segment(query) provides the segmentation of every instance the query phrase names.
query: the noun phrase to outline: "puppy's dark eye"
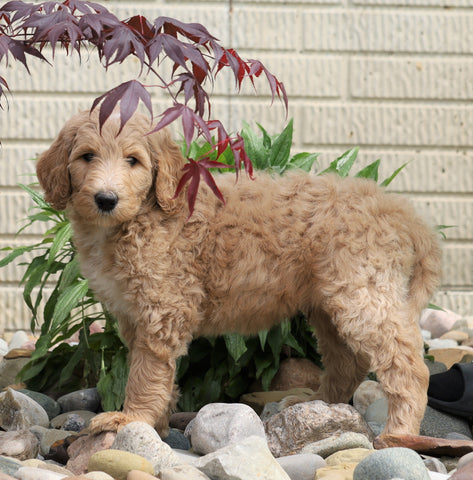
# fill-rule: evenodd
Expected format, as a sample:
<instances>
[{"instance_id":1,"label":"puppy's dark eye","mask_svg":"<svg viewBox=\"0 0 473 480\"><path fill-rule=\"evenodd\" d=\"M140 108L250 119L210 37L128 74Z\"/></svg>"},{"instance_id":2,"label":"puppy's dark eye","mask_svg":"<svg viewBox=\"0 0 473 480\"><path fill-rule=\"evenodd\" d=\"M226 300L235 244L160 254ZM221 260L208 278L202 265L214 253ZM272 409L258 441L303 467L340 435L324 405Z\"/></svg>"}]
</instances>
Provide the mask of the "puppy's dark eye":
<instances>
[{"instance_id":1,"label":"puppy's dark eye","mask_svg":"<svg viewBox=\"0 0 473 480\"><path fill-rule=\"evenodd\" d=\"M138 162L138 160L134 157L129 157L127 158L127 162L128 162L130 166L135 166Z\"/></svg>"},{"instance_id":2,"label":"puppy's dark eye","mask_svg":"<svg viewBox=\"0 0 473 480\"><path fill-rule=\"evenodd\" d=\"M92 161L94 157L94 154L90 152L89 152L82 155L82 159L88 163Z\"/></svg>"}]
</instances>

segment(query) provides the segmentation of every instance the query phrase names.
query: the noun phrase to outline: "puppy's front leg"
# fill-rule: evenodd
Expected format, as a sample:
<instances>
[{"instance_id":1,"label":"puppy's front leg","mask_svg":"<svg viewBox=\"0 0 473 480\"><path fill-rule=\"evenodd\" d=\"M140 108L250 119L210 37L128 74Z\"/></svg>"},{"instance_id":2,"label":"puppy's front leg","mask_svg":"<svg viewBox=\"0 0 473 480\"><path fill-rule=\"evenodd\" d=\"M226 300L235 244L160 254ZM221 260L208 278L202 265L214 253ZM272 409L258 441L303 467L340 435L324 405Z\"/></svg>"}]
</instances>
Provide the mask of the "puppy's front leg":
<instances>
[{"instance_id":1,"label":"puppy's front leg","mask_svg":"<svg viewBox=\"0 0 473 480\"><path fill-rule=\"evenodd\" d=\"M174 349L161 340L144 332L136 332L136 336L131 344L129 356L130 368L126 391L126 397L123 412L106 412L95 416L89 427L89 432L94 434L104 431L118 431L127 424L134 421L143 421L155 427L162 436L167 434L171 402L173 398L173 393L176 353Z\"/></svg>"}]
</instances>

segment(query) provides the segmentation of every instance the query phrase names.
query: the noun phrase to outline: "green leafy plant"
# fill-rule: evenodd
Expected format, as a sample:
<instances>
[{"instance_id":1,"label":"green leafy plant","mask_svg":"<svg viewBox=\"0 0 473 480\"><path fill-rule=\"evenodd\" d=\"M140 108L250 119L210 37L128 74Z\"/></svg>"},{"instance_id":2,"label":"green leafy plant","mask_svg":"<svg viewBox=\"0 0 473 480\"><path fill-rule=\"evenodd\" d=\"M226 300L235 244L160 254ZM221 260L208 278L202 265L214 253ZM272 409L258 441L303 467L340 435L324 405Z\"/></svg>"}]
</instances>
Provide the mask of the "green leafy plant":
<instances>
[{"instance_id":1,"label":"green leafy plant","mask_svg":"<svg viewBox=\"0 0 473 480\"><path fill-rule=\"evenodd\" d=\"M46 224L46 231L41 241L33 245L10 248L7 256L0 261L1 268L23 255L35 255L28 263L22 282L24 299L32 314L31 329L34 333L40 327L38 341L30 361L19 374L30 388L39 391L66 391L97 385L101 396L104 410L115 410L122 406L128 371L126 361L127 350L120 338L115 321L95 299L80 271L72 239L71 227L63 212L55 211L33 187L22 186L32 199L34 207L22 232L30 225L40 222ZM283 358L294 356L308 358L320 364L312 329L302 314L249 338L234 333L215 338L199 338L192 341L187 355L178 360L177 379L181 390L180 409L195 410L209 402L222 401L234 401L256 384L265 389L269 388ZM291 169L312 170L319 154L313 153L299 153L291 155L293 124L292 119L280 134L271 135L259 124L256 132L246 123L241 134L254 167L280 174ZM343 176L348 176L357 159L358 150L355 146L335 160L322 173L333 172ZM212 159L212 144L194 142L182 148L188 150L197 158L203 156ZM379 159L354 175L378 181ZM104 327L103 331L89 333L90 326L98 320ZM402 169L404 165L380 184L387 186ZM220 156L231 162L233 153L224 151ZM76 343L66 342L75 335L79 335Z\"/></svg>"}]
</instances>

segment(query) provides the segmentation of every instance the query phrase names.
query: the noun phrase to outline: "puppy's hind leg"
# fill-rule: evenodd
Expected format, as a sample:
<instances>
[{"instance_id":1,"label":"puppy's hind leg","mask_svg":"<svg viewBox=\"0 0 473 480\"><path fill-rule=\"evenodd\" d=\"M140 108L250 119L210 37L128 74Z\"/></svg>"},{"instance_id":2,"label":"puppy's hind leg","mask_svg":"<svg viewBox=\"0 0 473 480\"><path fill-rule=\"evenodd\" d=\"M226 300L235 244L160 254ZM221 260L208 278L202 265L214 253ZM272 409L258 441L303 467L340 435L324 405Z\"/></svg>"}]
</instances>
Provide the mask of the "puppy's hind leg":
<instances>
[{"instance_id":1,"label":"puppy's hind leg","mask_svg":"<svg viewBox=\"0 0 473 480\"><path fill-rule=\"evenodd\" d=\"M308 316L309 323L315 327L315 336L317 343L317 348L322 357L324 368L319 389L313 396L307 397L290 396L285 399L283 404L285 407L299 402L319 399L329 403L347 403L358 386L367 374L369 370L369 360L367 356L362 354L356 355L338 333L329 316L321 310L313 310Z\"/></svg>"},{"instance_id":2,"label":"puppy's hind leg","mask_svg":"<svg viewBox=\"0 0 473 480\"><path fill-rule=\"evenodd\" d=\"M384 433L408 434L418 434L427 402L428 370L423 360L422 351L423 344L421 334L412 313L408 311L407 302L397 299L393 288L381 294L372 290L363 305L359 293L345 291L343 296L344 308L340 308L341 302L337 306L337 312L333 314L334 321L341 336L349 347L355 352L369 358L371 371L375 372L388 400L388 418ZM356 302L351 302L356 297Z\"/></svg>"}]
</instances>

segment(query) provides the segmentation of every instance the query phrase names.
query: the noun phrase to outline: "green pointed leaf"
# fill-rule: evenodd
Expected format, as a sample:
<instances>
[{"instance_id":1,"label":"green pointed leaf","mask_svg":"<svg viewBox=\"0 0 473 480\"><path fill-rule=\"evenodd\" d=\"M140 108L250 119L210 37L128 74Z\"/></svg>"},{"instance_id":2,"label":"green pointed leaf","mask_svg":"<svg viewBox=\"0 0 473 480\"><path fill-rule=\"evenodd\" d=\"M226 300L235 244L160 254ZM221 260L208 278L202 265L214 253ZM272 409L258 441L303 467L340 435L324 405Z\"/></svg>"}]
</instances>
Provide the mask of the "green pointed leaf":
<instances>
[{"instance_id":1,"label":"green pointed leaf","mask_svg":"<svg viewBox=\"0 0 473 480\"><path fill-rule=\"evenodd\" d=\"M59 296L54 311L54 316L51 328L54 331L58 326L60 327L62 323L70 315L72 310L77 306L79 302L88 292L88 284L87 280L81 280L78 282L68 287Z\"/></svg>"},{"instance_id":2,"label":"green pointed leaf","mask_svg":"<svg viewBox=\"0 0 473 480\"><path fill-rule=\"evenodd\" d=\"M270 167L276 166L283 167L288 163L290 152L292 146L293 130L293 119L291 119L288 124L278 137L274 140L270 150L270 154L268 162Z\"/></svg>"},{"instance_id":3,"label":"green pointed leaf","mask_svg":"<svg viewBox=\"0 0 473 480\"><path fill-rule=\"evenodd\" d=\"M69 222L62 224L57 232L50 247L49 255L48 260L48 266L56 259L58 252L62 250L66 243L70 241L72 237L72 226Z\"/></svg>"},{"instance_id":4,"label":"green pointed leaf","mask_svg":"<svg viewBox=\"0 0 473 480\"><path fill-rule=\"evenodd\" d=\"M253 165L255 169L264 169L267 164L266 160L268 155L268 149L264 146L262 138L257 136L256 134L245 121L244 125L241 131L241 136L244 140L245 150Z\"/></svg>"},{"instance_id":5,"label":"green pointed leaf","mask_svg":"<svg viewBox=\"0 0 473 480\"><path fill-rule=\"evenodd\" d=\"M329 167L325 170L320 173L336 173L342 177L346 177L349 173L355 161L356 161L359 150L359 147L354 147L347 151L331 163Z\"/></svg>"},{"instance_id":6,"label":"green pointed leaf","mask_svg":"<svg viewBox=\"0 0 473 480\"><path fill-rule=\"evenodd\" d=\"M18 257L26 253L31 251L35 248L34 244L33 246L22 246L13 248L9 247L2 249L3 251L8 250L13 250L8 255L1 260L0 261L0 268L6 266Z\"/></svg>"},{"instance_id":7,"label":"green pointed leaf","mask_svg":"<svg viewBox=\"0 0 473 480\"><path fill-rule=\"evenodd\" d=\"M234 361L237 362L240 358L247 350L246 344L244 339L241 335L234 333L230 333L223 336L225 343L227 349Z\"/></svg>"},{"instance_id":8,"label":"green pointed leaf","mask_svg":"<svg viewBox=\"0 0 473 480\"><path fill-rule=\"evenodd\" d=\"M408 163L409 162L407 162L397 169L387 178L380 184L383 187L387 187L394 179L405 167Z\"/></svg>"},{"instance_id":9,"label":"green pointed leaf","mask_svg":"<svg viewBox=\"0 0 473 480\"><path fill-rule=\"evenodd\" d=\"M263 141L262 143L264 148L269 151L271 148L272 144L272 140L270 136L264 127L263 127L258 123L256 123L256 124L261 131L263 135Z\"/></svg>"},{"instance_id":10,"label":"green pointed leaf","mask_svg":"<svg viewBox=\"0 0 473 480\"><path fill-rule=\"evenodd\" d=\"M378 159L358 172L355 176L355 177L371 179L375 181L376 183L378 180L378 174L379 166L381 161L382 160Z\"/></svg>"},{"instance_id":11,"label":"green pointed leaf","mask_svg":"<svg viewBox=\"0 0 473 480\"><path fill-rule=\"evenodd\" d=\"M75 256L64 268L58 283L58 289L61 291L69 286L80 277L80 267L77 255Z\"/></svg>"},{"instance_id":12,"label":"green pointed leaf","mask_svg":"<svg viewBox=\"0 0 473 480\"><path fill-rule=\"evenodd\" d=\"M311 171L314 163L317 159L319 157L320 153L301 152L293 156L289 161L287 165L287 169L300 169L307 172Z\"/></svg>"},{"instance_id":13,"label":"green pointed leaf","mask_svg":"<svg viewBox=\"0 0 473 480\"><path fill-rule=\"evenodd\" d=\"M266 343L268 334L268 330L264 330L259 332L258 331L259 342L260 340L261 349L264 350Z\"/></svg>"}]
</instances>

